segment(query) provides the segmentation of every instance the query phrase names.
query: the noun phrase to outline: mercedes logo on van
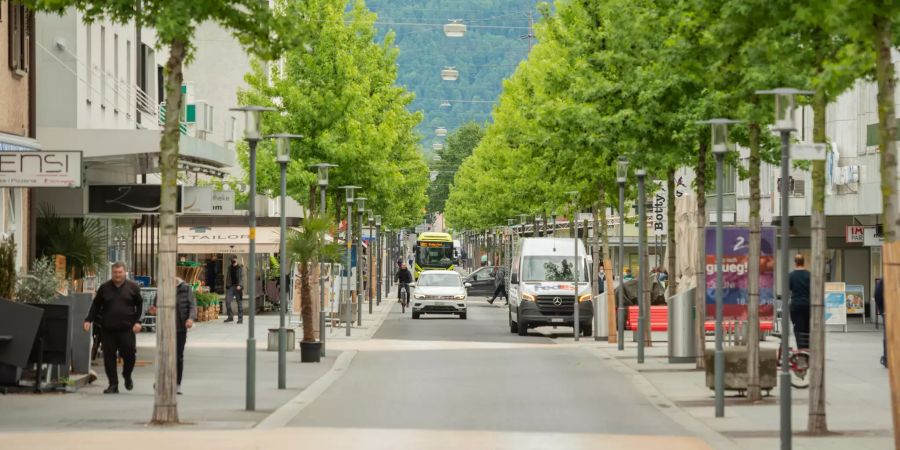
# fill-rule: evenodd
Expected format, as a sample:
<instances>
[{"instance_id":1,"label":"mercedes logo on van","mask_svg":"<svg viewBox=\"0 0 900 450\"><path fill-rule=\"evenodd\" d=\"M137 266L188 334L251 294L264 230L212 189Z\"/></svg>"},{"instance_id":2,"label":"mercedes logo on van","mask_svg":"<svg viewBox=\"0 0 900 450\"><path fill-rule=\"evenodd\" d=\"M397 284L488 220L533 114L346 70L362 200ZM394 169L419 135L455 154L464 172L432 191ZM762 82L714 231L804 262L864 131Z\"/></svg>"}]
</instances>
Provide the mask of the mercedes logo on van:
<instances>
[{"instance_id":1,"label":"mercedes logo on van","mask_svg":"<svg viewBox=\"0 0 900 450\"><path fill-rule=\"evenodd\" d=\"M559 297L555 297L553 300L553 304L556 306L561 306L562 302L562 299Z\"/></svg>"}]
</instances>

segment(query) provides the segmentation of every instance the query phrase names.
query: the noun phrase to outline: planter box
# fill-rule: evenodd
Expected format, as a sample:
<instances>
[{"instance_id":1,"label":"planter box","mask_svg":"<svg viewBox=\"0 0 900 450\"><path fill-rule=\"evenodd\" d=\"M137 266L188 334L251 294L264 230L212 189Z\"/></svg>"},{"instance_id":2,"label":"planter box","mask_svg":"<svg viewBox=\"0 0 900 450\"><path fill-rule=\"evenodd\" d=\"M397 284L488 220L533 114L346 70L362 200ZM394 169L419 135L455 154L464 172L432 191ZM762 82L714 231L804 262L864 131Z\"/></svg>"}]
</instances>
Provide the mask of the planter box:
<instances>
[{"instance_id":1,"label":"planter box","mask_svg":"<svg viewBox=\"0 0 900 450\"><path fill-rule=\"evenodd\" d=\"M267 351L278 351L279 328L269 328ZM295 330L291 328L286 328L286 351L295 351Z\"/></svg>"},{"instance_id":2,"label":"planter box","mask_svg":"<svg viewBox=\"0 0 900 450\"><path fill-rule=\"evenodd\" d=\"M726 390L735 390L743 393L747 388L747 346L732 346L723 349L725 360L725 367L724 382ZM772 348L759 348L759 368L760 388L767 391L773 389L777 384L777 350ZM705 353L706 371L706 386L711 389L715 389L714 372L714 349L706 349Z\"/></svg>"}]
</instances>

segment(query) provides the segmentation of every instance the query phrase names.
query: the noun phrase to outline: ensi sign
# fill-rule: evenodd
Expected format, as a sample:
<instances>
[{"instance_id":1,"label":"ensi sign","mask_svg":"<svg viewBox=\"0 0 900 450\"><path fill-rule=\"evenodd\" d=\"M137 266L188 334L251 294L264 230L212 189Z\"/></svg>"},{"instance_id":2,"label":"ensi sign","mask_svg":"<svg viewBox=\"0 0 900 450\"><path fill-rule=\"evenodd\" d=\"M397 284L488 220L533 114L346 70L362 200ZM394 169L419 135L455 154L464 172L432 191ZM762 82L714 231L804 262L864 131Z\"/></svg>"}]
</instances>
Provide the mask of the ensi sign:
<instances>
[{"instance_id":1,"label":"ensi sign","mask_svg":"<svg viewBox=\"0 0 900 450\"><path fill-rule=\"evenodd\" d=\"M79 187L82 183L82 151L29 151L27 152L0 152L0 187Z\"/></svg>"}]
</instances>

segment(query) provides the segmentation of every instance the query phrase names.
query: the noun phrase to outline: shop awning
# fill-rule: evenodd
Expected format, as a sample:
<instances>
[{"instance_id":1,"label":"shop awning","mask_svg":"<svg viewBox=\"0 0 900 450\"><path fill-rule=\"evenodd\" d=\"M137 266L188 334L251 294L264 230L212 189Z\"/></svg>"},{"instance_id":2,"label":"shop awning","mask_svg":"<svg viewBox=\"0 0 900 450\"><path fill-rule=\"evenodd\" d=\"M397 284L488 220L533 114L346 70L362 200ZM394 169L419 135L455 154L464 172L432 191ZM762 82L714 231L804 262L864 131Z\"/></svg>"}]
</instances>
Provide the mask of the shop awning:
<instances>
[{"instance_id":1,"label":"shop awning","mask_svg":"<svg viewBox=\"0 0 900 450\"><path fill-rule=\"evenodd\" d=\"M215 226L211 227L178 227L178 254L223 253L249 253L249 228L245 226L241 227ZM275 253L279 252L280 236L280 227L256 227L256 253Z\"/></svg>"},{"instance_id":2,"label":"shop awning","mask_svg":"<svg viewBox=\"0 0 900 450\"><path fill-rule=\"evenodd\" d=\"M11 134L0 132L0 151L39 151L43 149L37 140L28 137Z\"/></svg>"}]
</instances>

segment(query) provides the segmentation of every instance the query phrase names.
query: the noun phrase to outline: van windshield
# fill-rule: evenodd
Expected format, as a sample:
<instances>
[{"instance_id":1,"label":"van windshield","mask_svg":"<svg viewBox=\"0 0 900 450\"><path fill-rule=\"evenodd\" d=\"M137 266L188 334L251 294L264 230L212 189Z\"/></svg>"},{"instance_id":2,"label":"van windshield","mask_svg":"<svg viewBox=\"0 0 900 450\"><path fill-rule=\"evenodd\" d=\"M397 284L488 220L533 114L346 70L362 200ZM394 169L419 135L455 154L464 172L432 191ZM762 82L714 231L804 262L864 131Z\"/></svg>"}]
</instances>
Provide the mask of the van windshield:
<instances>
[{"instance_id":1,"label":"van windshield","mask_svg":"<svg viewBox=\"0 0 900 450\"><path fill-rule=\"evenodd\" d=\"M570 282L574 280L572 256L526 256L523 261L522 274L522 281L566 281ZM579 257L580 266L578 276L580 282L588 281L588 277L584 265L584 259Z\"/></svg>"}]
</instances>

